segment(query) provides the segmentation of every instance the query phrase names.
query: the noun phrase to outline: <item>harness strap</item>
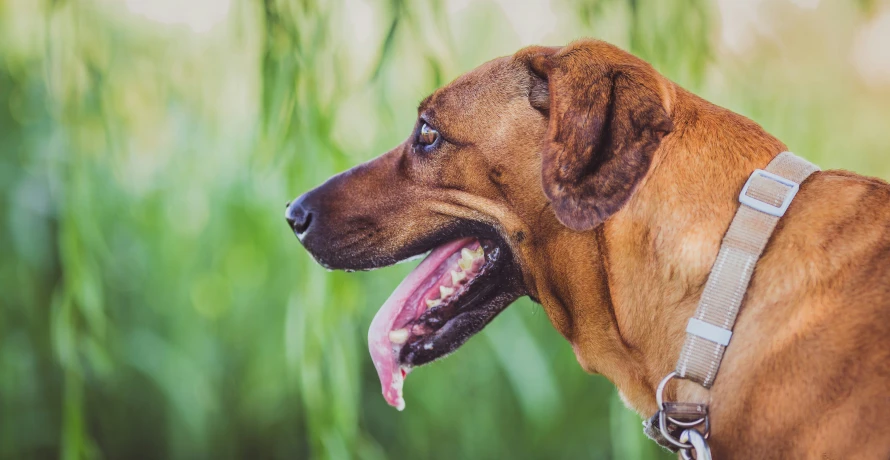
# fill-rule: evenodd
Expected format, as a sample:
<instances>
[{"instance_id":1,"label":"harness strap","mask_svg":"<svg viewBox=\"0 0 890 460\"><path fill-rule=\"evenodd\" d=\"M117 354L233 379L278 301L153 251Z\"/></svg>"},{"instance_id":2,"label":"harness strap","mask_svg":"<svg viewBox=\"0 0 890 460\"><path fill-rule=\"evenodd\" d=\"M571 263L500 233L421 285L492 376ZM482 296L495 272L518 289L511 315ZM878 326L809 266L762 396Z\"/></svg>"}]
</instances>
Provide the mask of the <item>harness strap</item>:
<instances>
[{"instance_id":1,"label":"harness strap","mask_svg":"<svg viewBox=\"0 0 890 460\"><path fill-rule=\"evenodd\" d=\"M694 381L707 388L712 387L726 347L729 343L735 321L756 265L779 220L784 214L798 190L800 184L820 168L790 152L783 152L774 158L764 170L755 170L743 188L739 198L741 204L724 238L695 313L688 323L686 339L676 367L677 376Z\"/></svg>"},{"instance_id":2,"label":"harness strap","mask_svg":"<svg viewBox=\"0 0 890 460\"><path fill-rule=\"evenodd\" d=\"M679 450L682 458L711 459L707 440L710 427L707 404L699 404L663 401L664 388L672 378L690 379L709 389L713 385L726 347L730 342L735 321L757 263L779 220L783 216L799 189L800 184L820 168L788 152L782 152L771 161L765 170L755 169L742 189L739 198L741 204L724 238L695 313L688 323L686 339L675 370L664 378L659 385L656 394L659 411L644 423L644 433L660 445L673 451Z\"/></svg>"}]
</instances>

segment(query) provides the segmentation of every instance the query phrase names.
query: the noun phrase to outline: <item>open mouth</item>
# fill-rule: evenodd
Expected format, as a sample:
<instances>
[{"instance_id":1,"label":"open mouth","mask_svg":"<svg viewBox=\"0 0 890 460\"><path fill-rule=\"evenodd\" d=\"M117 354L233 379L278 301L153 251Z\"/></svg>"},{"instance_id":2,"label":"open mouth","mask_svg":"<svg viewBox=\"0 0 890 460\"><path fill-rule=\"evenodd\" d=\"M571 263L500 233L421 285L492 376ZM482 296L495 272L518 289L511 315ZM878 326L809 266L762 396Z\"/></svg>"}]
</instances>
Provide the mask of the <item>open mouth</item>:
<instances>
[{"instance_id":1,"label":"open mouth","mask_svg":"<svg viewBox=\"0 0 890 460\"><path fill-rule=\"evenodd\" d=\"M507 247L496 239L463 238L445 244L433 250L400 284L374 317L369 330L369 350L382 385L383 395L388 403L401 411L405 405L402 391L405 377L414 368L450 354L478 332L500 312L522 294L519 276Z\"/></svg>"}]
</instances>

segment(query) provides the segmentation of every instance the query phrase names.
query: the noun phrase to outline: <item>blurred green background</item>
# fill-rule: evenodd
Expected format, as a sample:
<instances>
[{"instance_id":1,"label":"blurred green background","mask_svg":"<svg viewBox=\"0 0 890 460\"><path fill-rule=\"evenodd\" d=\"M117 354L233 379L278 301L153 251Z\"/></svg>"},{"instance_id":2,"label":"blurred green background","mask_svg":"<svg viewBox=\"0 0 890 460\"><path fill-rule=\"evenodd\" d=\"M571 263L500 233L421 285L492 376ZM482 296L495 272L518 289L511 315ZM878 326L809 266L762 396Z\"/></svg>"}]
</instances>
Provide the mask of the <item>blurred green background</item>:
<instances>
[{"instance_id":1,"label":"blurred green background","mask_svg":"<svg viewBox=\"0 0 890 460\"><path fill-rule=\"evenodd\" d=\"M561 44L586 35L609 40L650 61L665 75L708 99L753 118L802 155L830 169L839 167L890 178L890 4L881 1L747 0L446 1L442 0L0 0L0 421L0 458L335 458L671 458L642 437L639 417L625 408L608 380L584 373L539 306L520 300L450 359L413 372L406 387L407 410L401 414L385 405L366 347L366 333L372 314L411 267L403 265L371 273L329 273L314 264L283 222L284 203L337 172L384 152L405 138L413 126L417 102L435 88L485 61L532 43Z\"/></svg>"}]
</instances>

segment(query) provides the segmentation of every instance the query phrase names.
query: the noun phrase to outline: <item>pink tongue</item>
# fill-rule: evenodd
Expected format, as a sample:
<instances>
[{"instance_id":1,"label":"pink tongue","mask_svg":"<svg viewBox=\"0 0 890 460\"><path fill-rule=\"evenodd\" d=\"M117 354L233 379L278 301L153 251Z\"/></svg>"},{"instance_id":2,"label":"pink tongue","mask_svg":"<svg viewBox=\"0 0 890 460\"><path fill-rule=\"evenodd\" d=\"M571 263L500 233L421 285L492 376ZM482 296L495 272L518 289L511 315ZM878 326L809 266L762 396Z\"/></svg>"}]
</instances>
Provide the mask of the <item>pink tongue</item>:
<instances>
[{"instance_id":1,"label":"pink tongue","mask_svg":"<svg viewBox=\"0 0 890 460\"><path fill-rule=\"evenodd\" d=\"M446 244L434 250L403 280L376 314L370 326L368 336L369 351L380 380L384 397L387 403L401 411L405 405L402 393L404 377L411 368L399 366L398 358L401 346L393 344L389 338L389 333L395 326L394 322L405 309L419 308L421 300L414 295L429 282L432 274L447 258L472 242L473 240L468 238ZM409 300L414 305L408 305Z\"/></svg>"}]
</instances>

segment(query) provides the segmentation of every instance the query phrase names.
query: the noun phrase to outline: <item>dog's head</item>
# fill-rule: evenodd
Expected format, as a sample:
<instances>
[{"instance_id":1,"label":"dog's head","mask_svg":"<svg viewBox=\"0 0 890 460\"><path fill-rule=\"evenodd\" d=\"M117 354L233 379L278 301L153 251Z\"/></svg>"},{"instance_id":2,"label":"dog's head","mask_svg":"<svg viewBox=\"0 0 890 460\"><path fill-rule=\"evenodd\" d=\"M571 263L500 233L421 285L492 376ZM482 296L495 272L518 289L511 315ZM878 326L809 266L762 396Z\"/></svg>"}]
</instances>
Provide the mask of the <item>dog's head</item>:
<instances>
[{"instance_id":1,"label":"dog's head","mask_svg":"<svg viewBox=\"0 0 890 460\"><path fill-rule=\"evenodd\" d=\"M599 226L629 200L648 170L662 137L673 129L663 81L648 64L612 46L598 41L581 41L562 48L533 47L483 65L433 93L419 105L417 122L407 141L379 157L336 176L290 203L285 217L301 242L320 264L333 269L362 270L378 268L431 251L427 258L404 280L374 318L368 341L388 403L402 406L401 387L406 371L451 353L521 295L533 294L537 273L529 256L555 232L583 232Z\"/></svg>"}]
</instances>

